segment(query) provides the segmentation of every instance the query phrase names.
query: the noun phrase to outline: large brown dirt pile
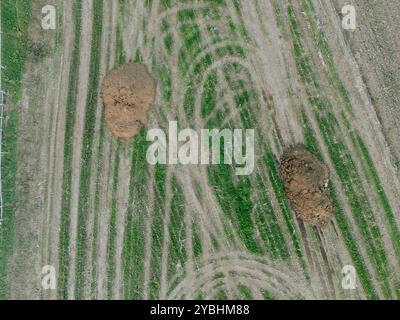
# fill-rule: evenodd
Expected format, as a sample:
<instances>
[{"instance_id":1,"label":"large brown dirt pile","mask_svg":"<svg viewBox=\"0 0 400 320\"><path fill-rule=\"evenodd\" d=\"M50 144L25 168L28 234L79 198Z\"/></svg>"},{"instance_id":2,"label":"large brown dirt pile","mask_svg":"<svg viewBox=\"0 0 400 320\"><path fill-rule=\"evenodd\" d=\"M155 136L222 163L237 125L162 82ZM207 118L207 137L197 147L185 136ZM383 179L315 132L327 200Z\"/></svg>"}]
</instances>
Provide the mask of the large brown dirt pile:
<instances>
[{"instance_id":1,"label":"large brown dirt pile","mask_svg":"<svg viewBox=\"0 0 400 320\"><path fill-rule=\"evenodd\" d=\"M111 70L104 79L102 85L101 94L105 108L105 119L107 127L113 134L126 140L130 140L134 136L139 133L140 129L147 123L147 114L150 107L154 102L156 93L156 81L148 72L144 65L134 63L130 63Z\"/></svg>"},{"instance_id":2,"label":"large brown dirt pile","mask_svg":"<svg viewBox=\"0 0 400 320\"><path fill-rule=\"evenodd\" d=\"M280 163L280 170L283 177L285 190L290 203L296 215L309 224L321 227L325 225L332 217L332 201L330 197L328 186L328 181L329 175L327 166L301 145L298 145L284 150Z\"/></svg>"}]
</instances>

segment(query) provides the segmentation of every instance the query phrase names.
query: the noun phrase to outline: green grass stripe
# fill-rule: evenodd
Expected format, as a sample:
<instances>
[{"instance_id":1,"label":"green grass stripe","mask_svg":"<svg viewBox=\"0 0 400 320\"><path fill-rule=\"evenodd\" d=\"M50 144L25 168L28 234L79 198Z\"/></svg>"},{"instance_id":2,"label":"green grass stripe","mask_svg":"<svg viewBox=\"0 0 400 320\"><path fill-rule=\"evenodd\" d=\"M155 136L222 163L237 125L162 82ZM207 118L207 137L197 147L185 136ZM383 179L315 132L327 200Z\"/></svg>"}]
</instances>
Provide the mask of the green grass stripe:
<instances>
[{"instance_id":1,"label":"green grass stripe","mask_svg":"<svg viewBox=\"0 0 400 320\"><path fill-rule=\"evenodd\" d=\"M68 295L67 288L69 263L70 229L71 188L72 170L72 165L73 133L75 120L76 98L80 52L81 17L82 11L81 2L74 1L72 11L74 22L74 43L72 51L72 57L69 78L66 111L66 119L64 147L64 163L62 189L61 210L61 216L59 238L59 262L57 294L59 298L67 299Z\"/></svg>"},{"instance_id":2,"label":"green grass stripe","mask_svg":"<svg viewBox=\"0 0 400 320\"><path fill-rule=\"evenodd\" d=\"M213 73L209 74L205 82L204 87L203 95L201 98L201 115L203 118L210 114L216 107L217 99L217 92L216 88L217 88L218 79L217 75L214 71Z\"/></svg>"},{"instance_id":3,"label":"green grass stripe","mask_svg":"<svg viewBox=\"0 0 400 320\"><path fill-rule=\"evenodd\" d=\"M378 297L371 281L371 276L364 262L362 257L347 220L343 209L338 199L336 188L330 183L330 191L334 206L334 215L343 239L351 258L365 293L368 299L377 299ZM301 115L303 122L305 146L321 160L323 159L319 144L315 136L315 134L304 110L303 109Z\"/></svg>"},{"instance_id":4,"label":"green grass stripe","mask_svg":"<svg viewBox=\"0 0 400 320\"><path fill-rule=\"evenodd\" d=\"M353 232L350 228L343 209L337 195L335 188L331 184L330 188L330 192L333 202L333 213L340 230L342 238L347 248L355 268L357 272L357 276L360 280L360 282L368 299L379 299L375 289L371 281L371 275L368 270L359 251L358 247L357 242L353 236Z\"/></svg>"},{"instance_id":5,"label":"green grass stripe","mask_svg":"<svg viewBox=\"0 0 400 320\"><path fill-rule=\"evenodd\" d=\"M1 70L3 91L5 90L11 94L11 98L9 98L9 102L16 103L21 99L21 83L23 75L26 56L27 56L28 44L29 40L27 31L28 25L31 15L31 9L29 1L18 0L14 1L8 0L1 0L1 16L2 38L2 64L5 68Z\"/></svg>"},{"instance_id":6,"label":"green grass stripe","mask_svg":"<svg viewBox=\"0 0 400 320\"><path fill-rule=\"evenodd\" d=\"M341 182L354 218L357 224L372 263L374 267L383 292L386 298L391 298L391 293L389 279L389 268L387 258L378 225L377 225L369 204L368 199L357 172L357 169L347 147L337 136L334 131L333 125L336 124L336 119L331 115L323 117L315 113L316 118L336 171Z\"/></svg>"},{"instance_id":7,"label":"green grass stripe","mask_svg":"<svg viewBox=\"0 0 400 320\"><path fill-rule=\"evenodd\" d=\"M328 79L333 87L334 87L339 94L339 96L346 107L348 111L352 113L352 106L350 101L349 94L347 90L341 81L337 72L333 58L331 53L329 47L325 34L320 27L317 27L315 10L312 4L309 0L301 0L302 7L305 12L308 13L306 16L310 26L311 26L312 39L316 48L318 48L322 56L325 63L328 67Z\"/></svg>"},{"instance_id":8,"label":"green grass stripe","mask_svg":"<svg viewBox=\"0 0 400 320\"><path fill-rule=\"evenodd\" d=\"M118 24L116 34L116 46L115 51L116 49L116 64L119 65L125 64L127 62L127 58L126 58L123 46L121 31L122 33L121 28Z\"/></svg>"},{"instance_id":9,"label":"green grass stripe","mask_svg":"<svg viewBox=\"0 0 400 320\"><path fill-rule=\"evenodd\" d=\"M1 1L1 8L2 52L2 64L5 68L1 70L2 90L6 91L11 95L4 98L3 104L11 104L15 105L20 99L21 95L21 83L23 75L27 53L27 49L28 37L27 32L28 22L31 14L30 3L26 1L18 1L5 0ZM3 216L4 220L0 228L0 300L9 298L9 285L7 281L7 262L12 253L14 237L14 227L15 223L14 212L18 199L16 192L16 185L15 178L17 174L17 141L19 121L19 109L14 106L12 110L4 111L2 150L2 162Z\"/></svg>"},{"instance_id":10,"label":"green grass stripe","mask_svg":"<svg viewBox=\"0 0 400 320\"><path fill-rule=\"evenodd\" d=\"M221 207L227 218L231 220L240 238L245 246L251 253L261 254L261 249L255 239L255 227L252 220L252 216L253 204L251 196L251 183L248 176L235 176L234 171L236 170L231 165L221 164L220 165L210 166L209 165L208 174L211 185L213 186L215 195ZM221 143L221 159L223 159L223 143Z\"/></svg>"},{"instance_id":11,"label":"green grass stripe","mask_svg":"<svg viewBox=\"0 0 400 320\"><path fill-rule=\"evenodd\" d=\"M353 143L357 148L362 156L362 161L363 167L371 184L374 188L376 193L377 198L386 216L388 226L389 226L391 237L392 242L397 256L397 259L400 263L400 234L396 223L395 216L391 207L388 199L383 187L377 171L366 146L361 137L358 133L351 132L350 135Z\"/></svg>"},{"instance_id":12,"label":"green grass stripe","mask_svg":"<svg viewBox=\"0 0 400 320\"><path fill-rule=\"evenodd\" d=\"M192 236L193 254L195 258L197 258L201 256L202 252L202 245L201 238L199 232L199 228L196 222L195 221L192 225Z\"/></svg>"},{"instance_id":13,"label":"green grass stripe","mask_svg":"<svg viewBox=\"0 0 400 320\"><path fill-rule=\"evenodd\" d=\"M147 215L146 211L147 195L148 190L146 190L147 182L147 164L145 156L146 152L145 130L142 129L139 135L135 137L132 143L132 162L130 176L128 206L124 236L122 256L124 294L123 295L125 299L143 299L144 264L143 259L145 255L144 249L145 229Z\"/></svg>"},{"instance_id":14,"label":"green grass stripe","mask_svg":"<svg viewBox=\"0 0 400 320\"><path fill-rule=\"evenodd\" d=\"M301 35L298 24L293 9L288 6L288 16L291 27L291 31L293 38L293 49L298 70L300 75L310 87L307 91L310 103L315 109L314 114L323 136L324 140L328 147L330 155L342 184L354 216L361 233L369 254L371 261L374 266L381 284L383 292L386 298L391 296L390 287L388 280L388 272L389 274L387 259L380 233L379 228L376 224L373 215L353 161L346 147L337 132L339 125L336 118L329 111L332 107L329 102L313 94L310 89L316 91L320 95L320 88L318 84L315 80L310 60L308 60L305 68L302 57L305 57L304 49L301 43Z\"/></svg>"},{"instance_id":15,"label":"green grass stripe","mask_svg":"<svg viewBox=\"0 0 400 320\"><path fill-rule=\"evenodd\" d=\"M94 204L94 220L93 224L94 228L93 230L92 251L92 275L91 294L94 300L97 296L97 277L98 275L97 270L98 238L98 234L100 206L100 195L102 186L101 183L102 174L104 166L104 149L105 139L106 127L104 119L104 115L103 111L100 115L100 123L99 142L97 156L98 160L96 164L96 186Z\"/></svg>"},{"instance_id":16,"label":"green grass stripe","mask_svg":"<svg viewBox=\"0 0 400 320\"><path fill-rule=\"evenodd\" d=\"M164 231L163 227L164 223L164 214L165 192L166 166L157 164L155 167L155 190L154 209L152 212L153 216L152 220L151 235L152 242L151 249L151 274L149 284L149 299L155 299L159 298L160 283L161 277L161 263L160 254L163 248L162 244L163 244Z\"/></svg>"},{"instance_id":17,"label":"green grass stripe","mask_svg":"<svg viewBox=\"0 0 400 320\"><path fill-rule=\"evenodd\" d=\"M288 204L282 180L279 172L275 162L274 155L268 150L265 154L264 159L269 169L268 172L269 179L272 185L275 195L280 207L283 214L286 226L288 229L296 254L305 273L308 280L309 278L309 271L304 258L304 254L301 247L300 242L300 237L299 232L295 226L292 214Z\"/></svg>"},{"instance_id":18,"label":"green grass stripe","mask_svg":"<svg viewBox=\"0 0 400 320\"><path fill-rule=\"evenodd\" d=\"M169 232L170 241L168 251L168 255L169 269L168 274L170 279L175 275L177 271L176 267L178 263L182 267L184 266L187 259L187 257L185 245L186 241L185 216L185 211L183 194L183 190L179 185L176 177L173 175L172 184L172 191L173 195L171 201L170 216L170 220L168 228Z\"/></svg>"},{"instance_id":19,"label":"green grass stripe","mask_svg":"<svg viewBox=\"0 0 400 320\"><path fill-rule=\"evenodd\" d=\"M276 300L276 299L273 294L272 295L269 291L265 290L262 290L262 293L264 300Z\"/></svg>"},{"instance_id":20,"label":"green grass stripe","mask_svg":"<svg viewBox=\"0 0 400 320\"><path fill-rule=\"evenodd\" d=\"M265 244L268 248L273 258L281 258L285 260L290 259L290 254L280 225L272 206L271 201L268 196L267 189L260 174L257 174L255 185L253 189L257 190L257 205L255 209L255 220L261 237Z\"/></svg>"},{"instance_id":21,"label":"green grass stripe","mask_svg":"<svg viewBox=\"0 0 400 320\"><path fill-rule=\"evenodd\" d=\"M112 293L114 281L115 273L115 254L116 228L117 202L118 186L118 179L120 164L120 153L123 152L121 143L119 140L115 157L114 169L113 173L112 182L113 180L112 191L111 216L110 219L107 246L107 295L108 299L112 299Z\"/></svg>"},{"instance_id":22,"label":"green grass stripe","mask_svg":"<svg viewBox=\"0 0 400 320\"><path fill-rule=\"evenodd\" d=\"M82 151L80 179L80 184L78 210L78 226L76 250L76 277L75 297L79 300L83 295L84 278L87 256L87 242L88 238L87 221L87 213L90 209L89 189L90 187L91 173L92 153L95 128L96 113L98 102L99 74L100 64L102 24L103 18L103 1L95 1L93 4L93 22L89 79L88 90L88 94L86 104L85 125L83 134Z\"/></svg>"},{"instance_id":23,"label":"green grass stripe","mask_svg":"<svg viewBox=\"0 0 400 320\"><path fill-rule=\"evenodd\" d=\"M238 292L239 290L240 295L239 299L250 300L254 299L250 288L244 285L239 283L237 286Z\"/></svg>"}]
</instances>

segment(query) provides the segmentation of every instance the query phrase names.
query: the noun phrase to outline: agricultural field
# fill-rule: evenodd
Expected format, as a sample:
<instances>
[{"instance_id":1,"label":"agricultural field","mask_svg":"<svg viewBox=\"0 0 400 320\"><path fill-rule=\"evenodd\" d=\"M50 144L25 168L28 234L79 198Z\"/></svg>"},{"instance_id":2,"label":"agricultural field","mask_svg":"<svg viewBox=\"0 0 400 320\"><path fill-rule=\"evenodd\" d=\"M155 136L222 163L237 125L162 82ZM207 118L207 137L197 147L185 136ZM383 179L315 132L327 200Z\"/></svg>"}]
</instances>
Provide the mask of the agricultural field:
<instances>
[{"instance_id":1,"label":"agricultural field","mask_svg":"<svg viewBox=\"0 0 400 320\"><path fill-rule=\"evenodd\" d=\"M4 92L1 165L3 219L0 229L0 299L373 299L400 300L400 42L397 21L400 10L400 1L348 0L1 0L1 88ZM180 129L254 129L254 168L249 174L237 175L237 164L150 164L146 156L150 143L146 136L151 129L168 130L173 120ZM142 129L131 139L121 139L111 133L106 124L101 83L110 70L129 63L144 64L157 83L155 98ZM312 225L295 213L280 170L280 159L285 149L299 144L315 156L330 177L325 186L329 195L330 220L324 226ZM342 6L354 4L358 24L354 31L342 27ZM55 28L44 29L42 8L48 5L55 7ZM44 270L54 271L56 286L50 289L43 285ZM227 158L221 144L220 157Z\"/></svg>"}]
</instances>

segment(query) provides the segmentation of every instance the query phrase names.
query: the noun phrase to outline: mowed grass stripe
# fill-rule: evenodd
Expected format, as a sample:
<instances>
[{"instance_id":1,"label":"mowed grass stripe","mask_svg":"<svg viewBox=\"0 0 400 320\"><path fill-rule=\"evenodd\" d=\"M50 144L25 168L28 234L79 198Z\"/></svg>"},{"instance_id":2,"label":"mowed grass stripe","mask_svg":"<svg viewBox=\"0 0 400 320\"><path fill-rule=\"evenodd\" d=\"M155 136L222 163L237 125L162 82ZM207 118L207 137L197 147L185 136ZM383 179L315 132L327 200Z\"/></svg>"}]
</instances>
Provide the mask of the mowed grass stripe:
<instances>
[{"instance_id":1,"label":"mowed grass stripe","mask_svg":"<svg viewBox=\"0 0 400 320\"><path fill-rule=\"evenodd\" d=\"M374 186L378 200L388 219L388 223L392 238L393 245L399 262L400 256L400 236L394 217L393 213L386 195L382 187L378 174L363 140L357 133L351 132L350 136L353 144L362 158L363 169L372 185ZM314 43L323 57L325 63L328 67L328 79L336 91L349 112L353 115L352 107L347 90L339 78L338 72L335 67L332 55L330 52L328 43L325 35L322 29L318 28L315 19L317 18L313 4L307 0L302 0L302 7L307 13L307 19L310 23ZM344 113L342 113L347 129L350 130L349 123Z\"/></svg>"},{"instance_id":2,"label":"mowed grass stripe","mask_svg":"<svg viewBox=\"0 0 400 320\"><path fill-rule=\"evenodd\" d=\"M397 260L400 266L400 234L397 225L394 213L391 207L387 196L382 185L381 180L375 167L372 159L364 142L359 134L351 131L350 136L353 143L357 148L359 152L362 156L362 164L365 171L368 179L375 190L376 196L386 216L387 222L390 232L392 243L397 256Z\"/></svg>"},{"instance_id":3,"label":"mowed grass stripe","mask_svg":"<svg viewBox=\"0 0 400 320\"><path fill-rule=\"evenodd\" d=\"M121 152L123 152L122 147L122 142L118 140L116 153L115 157L114 168L112 178L112 191L111 215L109 225L108 237L107 250L107 295L108 299L112 299L114 281L115 273L116 273L115 266L115 252L116 230L116 226L117 206L118 184L119 173Z\"/></svg>"},{"instance_id":4,"label":"mowed grass stripe","mask_svg":"<svg viewBox=\"0 0 400 320\"><path fill-rule=\"evenodd\" d=\"M259 173L257 173L256 184L253 189L257 190L257 204L255 211L255 218L260 236L267 247L268 247L273 258L280 258L284 260L290 259L290 254L280 225L276 214L273 209L271 201L268 196L267 187L263 180L263 176Z\"/></svg>"},{"instance_id":5,"label":"mowed grass stripe","mask_svg":"<svg viewBox=\"0 0 400 320\"><path fill-rule=\"evenodd\" d=\"M72 172L72 151L73 131L75 120L76 101L77 85L79 76L78 71L80 59L81 18L82 14L82 5L80 1L74 1L72 11L74 26L74 43L72 51L71 67L70 69L66 110L66 118L64 150L64 163L62 187L61 212L60 230L59 237L59 257L58 284L57 289L58 298L67 299L68 292L67 290L69 263L70 231L71 188Z\"/></svg>"},{"instance_id":6,"label":"mowed grass stripe","mask_svg":"<svg viewBox=\"0 0 400 320\"><path fill-rule=\"evenodd\" d=\"M386 298L391 297L391 291L388 279L390 271L386 254L381 238L380 232L373 215L366 195L353 160L348 149L342 140L342 136L338 122L334 115L329 110L333 109L330 103L322 98L319 84L316 82L312 62L305 53L298 24L293 8L289 6L287 11L293 42L293 50L296 62L301 79L309 86L307 93L310 105L314 107L314 115L319 127L333 163L342 185L363 239L378 278L380 282L383 294Z\"/></svg>"},{"instance_id":7,"label":"mowed grass stripe","mask_svg":"<svg viewBox=\"0 0 400 320\"><path fill-rule=\"evenodd\" d=\"M125 299L143 299L144 263L143 258L145 255L145 236L147 211L146 204L148 200L148 190L146 190L148 175L147 161L145 156L147 144L145 138L146 132L143 128L138 137L135 137L132 143L132 162L130 176L128 206L126 221L126 227L124 233L124 242L122 254L123 276L123 295Z\"/></svg>"},{"instance_id":8,"label":"mowed grass stripe","mask_svg":"<svg viewBox=\"0 0 400 320\"><path fill-rule=\"evenodd\" d=\"M329 153L346 195L349 204L352 210L354 218L358 226L371 261L376 269L377 276L380 281L383 292L386 298L391 298L389 279L389 270L388 261L382 240L382 236L373 214L364 189L358 175L357 169L351 156L346 146L335 133L332 126L335 122L334 116L322 117L316 112L314 114L321 131L324 141L328 148Z\"/></svg>"},{"instance_id":9,"label":"mowed grass stripe","mask_svg":"<svg viewBox=\"0 0 400 320\"><path fill-rule=\"evenodd\" d=\"M169 244L168 253L168 279L172 278L179 270L178 266L183 267L187 259L186 247L185 246L186 240L185 211L182 187L178 183L177 178L173 175L172 182L172 196L170 210L170 220L168 228L170 240Z\"/></svg>"},{"instance_id":10,"label":"mowed grass stripe","mask_svg":"<svg viewBox=\"0 0 400 320\"><path fill-rule=\"evenodd\" d=\"M353 232L350 227L341 204L340 204L335 186L330 183L330 192L332 196L334 207L334 215L343 239L358 275L364 291L368 299L377 299L378 296L371 281L371 276L366 265L365 264L356 241L352 234ZM303 122L303 128L304 142L308 149L318 156L321 161L323 158L318 141L317 141L314 131L304 110L303 109L301 115Z\"/></svg>"},{"instance_id":11,"label":"mowed grass stripe","mask_svg":"<svg viewBox=\"0 0 400 320\"><path fill-rule=\"evenodd\" d=\"M78 228L76 250L76 269L75 280L76 284L75 289L75 297L78 299L83 297L83 291L86 261L87 257L87 214L90 204L89 194L91 174L92 152L93 143L96 112L98 101L99 79L101 44L102 25L103 17L103 1L93 1L93 21L90 66L88 93L86 105L85 123L83 135L80 181L79 199L78 208Z\"/></svg>"},{"instance_id":12,"label":"mowed grass stripe","mask_svg":"<svg viewBox=\"0 0 400 320\"><path fill-rule=\"evenodd\" d=\"M152 213L151 240L151 257L150 266L149 295L149 299L158 299L160 294L161 272L161 263L160 254L162 251L163 246L162 246L164 234L163 230L164 220L165 190L166 174L167 166L157 164L154 169L155 171L155 181L154 190L149 191L155 193L154 208Z\"/></svg>"},{"instance_id":13,"label":"mowed grass stripe","mask_svg":"<svg viewBox=\"0 0 400 320\"><path fill-rule=\"evenodd\" d=\"M100 118L100 129L99 136L98 157L99 161L97 163L95 204L94 213L95 211L94 219L94 223L92 247L92 267L91 294L93 298L96 298L97 288L97 251L98 242L97 244L98 234L98 217L100 200L99 195L101 187L101 181L103 164L100 160L105 155L103 154L105 139L106 127L104 119L104 113L101 111ZM115 226L115 216L114 214L116 202L115 195L115 187L118 182L117 172L115 171L119 165L119 154L118 154L116 160L114 171L112 210L112 215L110 221L110 226L107 250L107 261L111 261L112 265L107 265L107 295L109 299L112 294L112 289L113 263L114 260L110 260L109 256L114 255L114 250L110 246L114 243L115 235L114 224ZM123 49L120 26L118 24L116 31L116 45L115 50L116 64L118 66L126 63L126 58ZM110 51L115 49L114 48L109 48L106 60L110 62ZM117 153L121 152L121 145L119 140L118 142Z\"/></svg>"}]
</instances>

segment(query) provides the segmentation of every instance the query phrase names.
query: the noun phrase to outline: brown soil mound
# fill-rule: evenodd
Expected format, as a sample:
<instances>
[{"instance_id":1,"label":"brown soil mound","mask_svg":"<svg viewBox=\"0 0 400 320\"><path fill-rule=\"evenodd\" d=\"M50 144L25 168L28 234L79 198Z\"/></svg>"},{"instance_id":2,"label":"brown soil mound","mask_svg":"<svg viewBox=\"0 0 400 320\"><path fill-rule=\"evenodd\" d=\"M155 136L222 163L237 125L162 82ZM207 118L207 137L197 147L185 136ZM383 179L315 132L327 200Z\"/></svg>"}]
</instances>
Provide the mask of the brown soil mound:
<instances>
[{"instance_id":1,"label":"brown soil mound","mask_svg":"<svg viewBox=\"0 0 400 320\"><path fill-rule=\"evenodd\" d=\"M156 81L148 72L144 65L134 63L130 63L111 70L102 82L101 94L105 108L105 118L108 129L115 135L126 140L130 140L134 136L139 133L140 129L147 123L147 114L150 107L154 102L156 93Z\"/></svg>"},{"instance_id":2,"label":"brown soil mound","mask_svg":"<svg viewBox=\"0 0 400 320\"><path fill-rule=\"evenodd\" d=\"M283 177L285 190L290 203L296 215L309 224L321 227L325 225L332 217L332 202L328 188L328 179L329 175L327 166L314 155L307 150L304 146L298 145L284 150L280 163L280 170Z\"/></svg>"}]
</instances>

